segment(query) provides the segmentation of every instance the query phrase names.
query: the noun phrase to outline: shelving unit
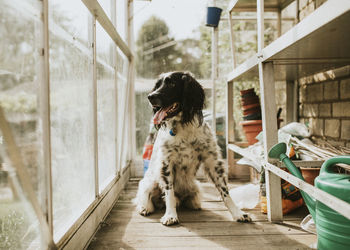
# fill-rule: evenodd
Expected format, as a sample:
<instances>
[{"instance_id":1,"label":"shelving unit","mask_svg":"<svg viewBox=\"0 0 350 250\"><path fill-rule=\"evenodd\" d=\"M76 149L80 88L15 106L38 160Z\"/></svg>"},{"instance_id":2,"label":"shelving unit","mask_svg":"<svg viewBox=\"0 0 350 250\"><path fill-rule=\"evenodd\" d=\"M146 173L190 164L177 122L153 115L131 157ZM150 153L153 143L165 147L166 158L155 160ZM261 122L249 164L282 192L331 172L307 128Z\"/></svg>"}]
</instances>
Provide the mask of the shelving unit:
<instances>
[{"instance_id":1,"label":"shelving unit","mask_svg":"<svg viewBox=\"0 0 350 250\"><path fill-rule=\"evenodd\" d=\"M231 12L252 11L257 12L257 24L258 50L255 55L236 67L233 60L234 70L227 76L227 149L242 154L234 139L233 100L233 86L235 81L259 79L261 99L264 146L264 155L267 156L268 151L277 141L277 125L275 93L275 81L287 81L287 123L297 120L297 80L311 74L350 64L350 0L329 0L284 34L265 47L263 42L264 28L264 10L278 12L278 31L281 35L281 10L294 0L233 0L229 6L229 18L231 26L232 47L233 59L235 59L234 50L234 38L232 30ZM268 205L268 217L270 221L282 221L280 178L290 181L292 178L296 183L291 183L305 191L312 191L313 195L323 194L324 192L302 181L296 181L293 176L279 169L266 157L265 162L265 168ZM325 199L320 200L348 218L350 218L350 205L332 196L327 195ZM301 163L305 165L320 163ZM253 155L247 158L254 160Z\"/></svg>"}]
</instances>

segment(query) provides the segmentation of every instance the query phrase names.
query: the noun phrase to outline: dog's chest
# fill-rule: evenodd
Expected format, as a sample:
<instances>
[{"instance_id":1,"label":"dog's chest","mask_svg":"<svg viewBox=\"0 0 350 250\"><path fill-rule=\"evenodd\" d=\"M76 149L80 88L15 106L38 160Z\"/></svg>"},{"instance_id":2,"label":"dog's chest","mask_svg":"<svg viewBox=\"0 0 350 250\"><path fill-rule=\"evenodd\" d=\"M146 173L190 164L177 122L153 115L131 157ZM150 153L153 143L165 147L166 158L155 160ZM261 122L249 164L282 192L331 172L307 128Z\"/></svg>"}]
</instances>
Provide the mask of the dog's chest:
<instances>
[{"instance_id":1,"label":"dog's chest","mask_svg":"<svg viewBox=\"0 0 350 250\"><path fill-rule=\"evenodd\" d=\"M161 129L157 137L156 148L159 149L158 159L166 162L171 165L171 168L175 170L177 175L195 175L206 154L210 153L211 151L215 151L215 142L211 136L210 130L207 125L202 126L189 126L181 130L177 130L178 132L174 137L169 133L169 129Z\"/></svg>"},{"instance_id":2,"label":"dog's chest","mask_svg":"<svg viewBox=\"0 0 350 250\"><path fill-rule=\"evenodd\" d=\"M172 163L172 164L177 176L185 175L189 175L191 176L195 175L200 165L202 160L203 148L206 142L201 140L197 138L178 138L175 140L170 140L165 143L163 149L163 153L166 157L168 161Z\"/></svg>"}]
</instances>

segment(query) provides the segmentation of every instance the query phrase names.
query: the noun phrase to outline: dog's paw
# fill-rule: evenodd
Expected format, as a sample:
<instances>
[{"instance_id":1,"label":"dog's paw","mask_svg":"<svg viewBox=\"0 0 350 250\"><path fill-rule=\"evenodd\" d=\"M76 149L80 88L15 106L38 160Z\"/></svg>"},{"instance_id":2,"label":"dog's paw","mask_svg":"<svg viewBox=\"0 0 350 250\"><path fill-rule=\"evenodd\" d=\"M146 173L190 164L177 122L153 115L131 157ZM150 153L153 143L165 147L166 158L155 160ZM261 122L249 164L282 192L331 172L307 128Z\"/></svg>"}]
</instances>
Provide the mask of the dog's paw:
<instances>
[{"instance_id":1,"label":"dog's paw","mask_svg":"<svg viewBox=\"0 0 350 250\"><path fill-rule=\"evenodd\" d=\"M237 222L246 223L252 222L252 220L250 216L248 214L242 213L242 215L236 219Z\"/></svg>"},{"instance_id":2,"label":"dog's paw","mask_svg":"<svg viewBox=\"0 0 350 250\"><path fill-rule=\"evenodd\" d=\"M201 205L200 201L193 199L189 199L185 201L184 206L189 209L196 210L201 210Z\"/></svg>"},{"instance_id":3,"label":"dog's paw","mask_svg":"<svg viewBox=\"0 0 350 250\"><path fill-rule=\"evenodd\" d=\"M142 206L143 207L139 207L138 209L138 213L143 216L147 216L151 213L153 212L151 211L146 208Z\"/></svg>"},{"instance_id":4,"label":"dog's paw","mask_svg":"<svg viewBox=\"0 0 350 250\"><path fill-rule=\"evenodd\" d=\"M178 218L176 217L178 216L164 215L160 220L160 222L164 225L168 226L178 224L179 222Z\"/></svg>"}]
</instances>

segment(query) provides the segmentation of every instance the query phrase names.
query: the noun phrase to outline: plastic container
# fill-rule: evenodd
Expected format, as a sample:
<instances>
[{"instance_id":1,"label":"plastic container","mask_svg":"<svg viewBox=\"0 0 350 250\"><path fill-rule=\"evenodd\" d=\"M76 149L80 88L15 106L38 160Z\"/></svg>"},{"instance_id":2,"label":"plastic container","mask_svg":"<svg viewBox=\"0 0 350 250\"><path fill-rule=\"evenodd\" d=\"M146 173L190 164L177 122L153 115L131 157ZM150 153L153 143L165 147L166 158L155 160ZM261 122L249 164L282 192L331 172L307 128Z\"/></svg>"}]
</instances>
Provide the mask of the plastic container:
<instances>
[{"instance_id":1,"label":"plastic container","mask_svg":"<svg viewBox=\"0 0 350 250\"><path fill-rule=\"evenodd\" d=\"M318 239L318 249L325 249L350 250L350 220L346 218L342 215L325 205L316 199L316 224ZM322 165L319 176L315 180L315 186L320 189L350 204L350 175L335 173L333 166L338 163L342 163L350 165L350 156L337 156L339 157L334 157L328 160Z\"/></svg>"},{"instance_id":2,"label":"plastic container","mask_svg":"<svg viewBox=\"0 0 350 250\"><path fill-rule=\"evenodd\" d=\"M215 7L208 7L207 10L207 19L206 26L213 27L217 27L219 23L222 10L221 8Z\"/></svg>"}]
</instances>

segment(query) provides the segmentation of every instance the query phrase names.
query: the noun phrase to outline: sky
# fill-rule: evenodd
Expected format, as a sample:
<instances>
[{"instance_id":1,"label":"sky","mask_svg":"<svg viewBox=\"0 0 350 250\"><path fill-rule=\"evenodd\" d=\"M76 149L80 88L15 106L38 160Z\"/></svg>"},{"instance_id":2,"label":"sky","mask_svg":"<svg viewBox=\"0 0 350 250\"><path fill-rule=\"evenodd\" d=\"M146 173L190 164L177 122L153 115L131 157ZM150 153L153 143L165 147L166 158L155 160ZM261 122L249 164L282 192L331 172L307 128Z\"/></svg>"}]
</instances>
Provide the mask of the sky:
<instances>
[{"instance_id":1,"label":"sky","mask_svg":"<svg viewBox=\"0 0 350 250\"><path fill-rule=\"evenodd\" d=\"M194 37L199 34L194 34L193 30L199 26L205 24L206 13L206 9L208 0L152 0L152 2L146 1L134 1L134 9L135 39L137 39L138 34L139 30L144 22L149 19L153 14L160 18L167 23L170 31L170 36L174 37L175 39L180 40L185 38Z\"/></svg>"}]
</instances>

